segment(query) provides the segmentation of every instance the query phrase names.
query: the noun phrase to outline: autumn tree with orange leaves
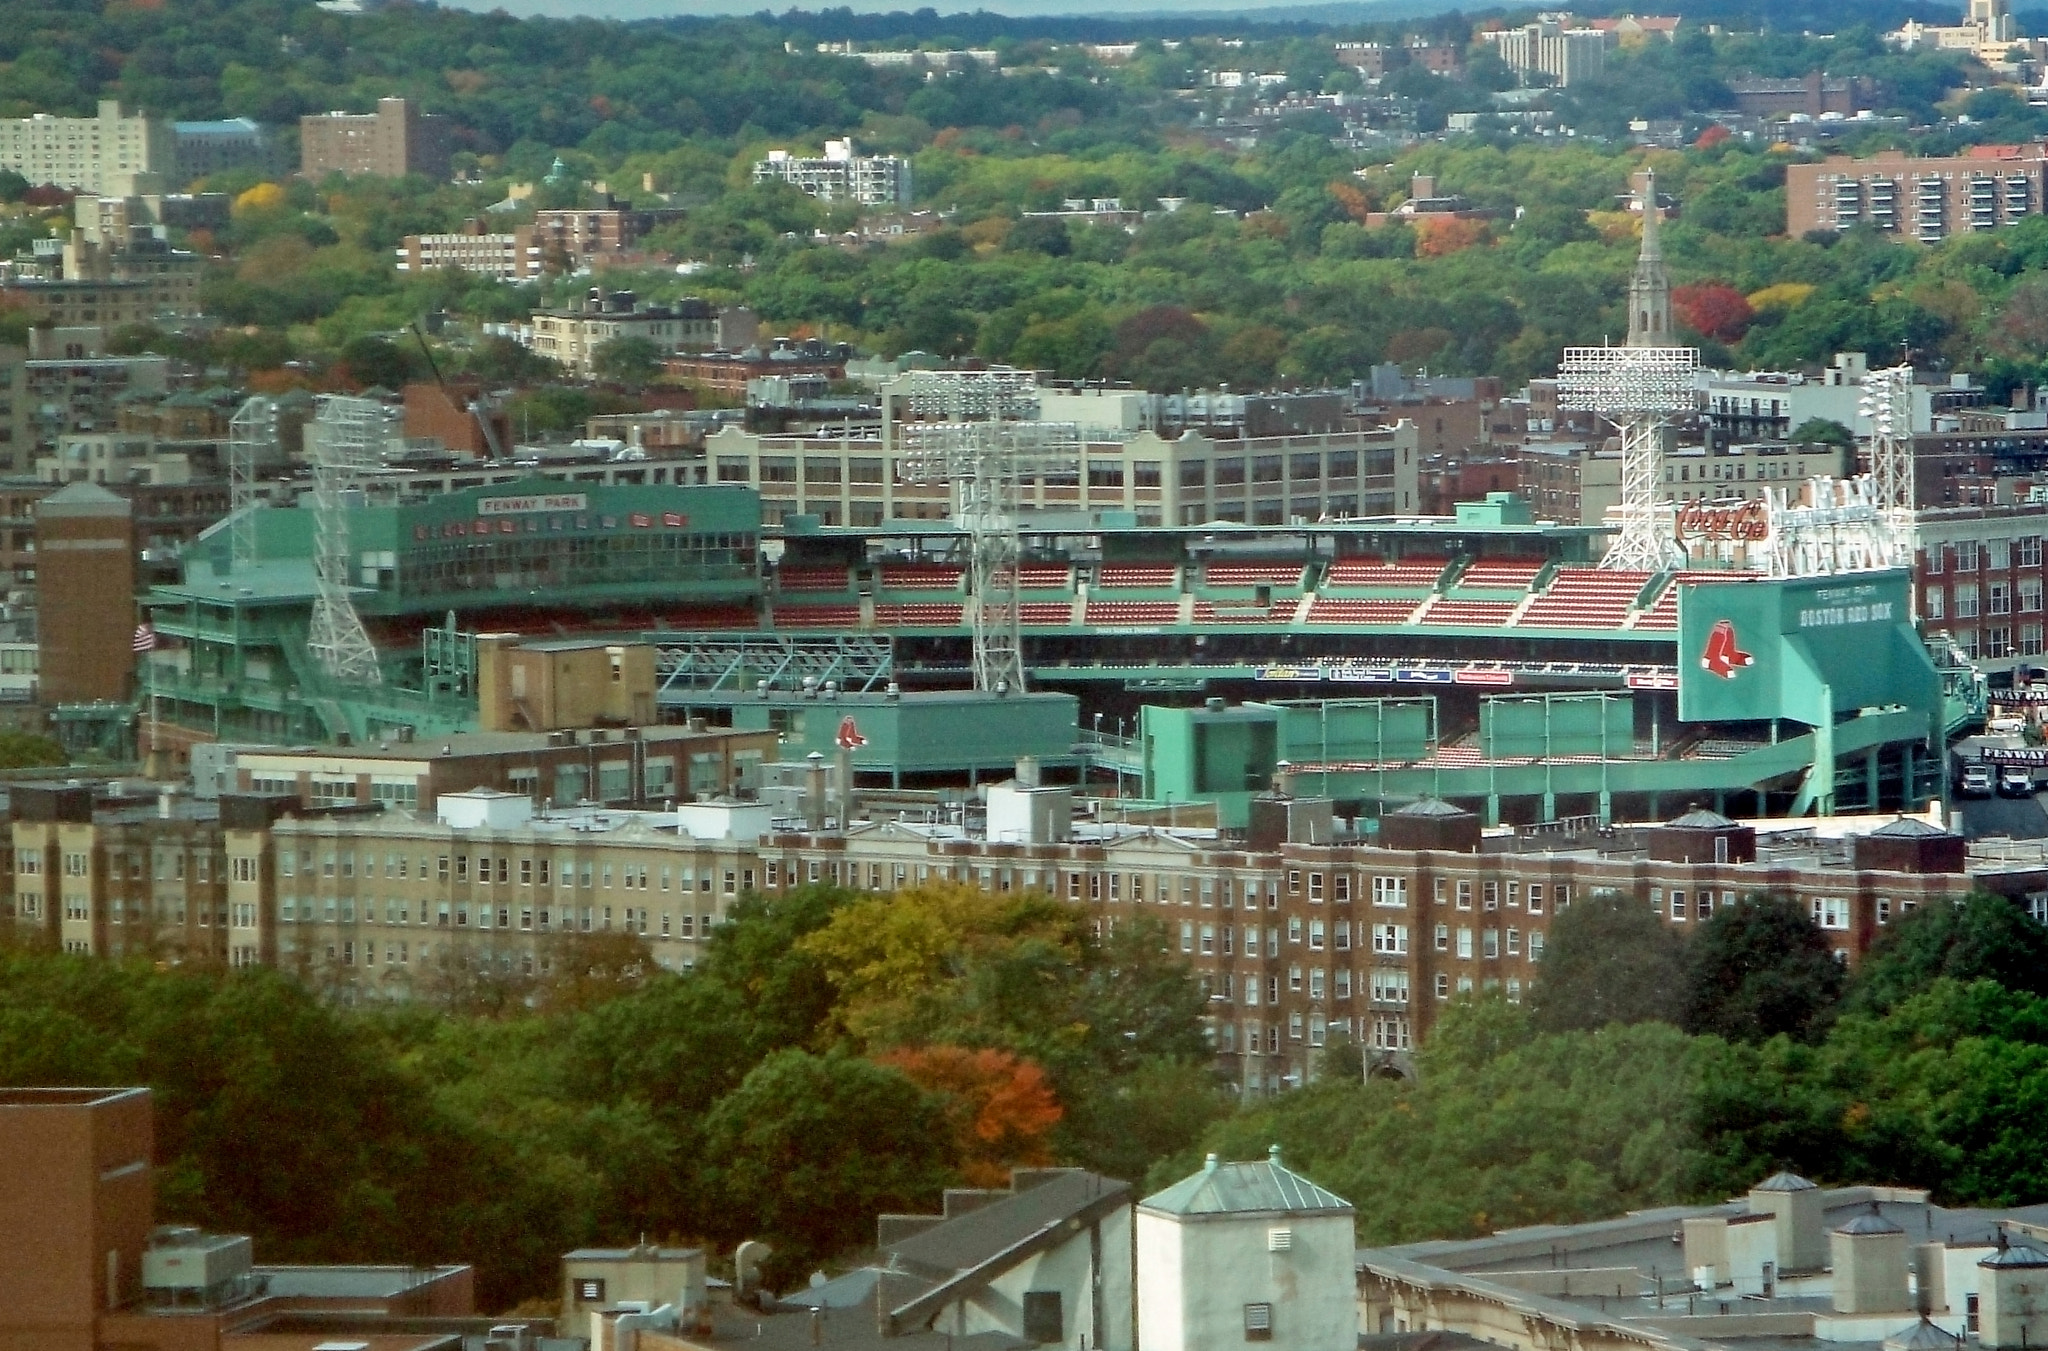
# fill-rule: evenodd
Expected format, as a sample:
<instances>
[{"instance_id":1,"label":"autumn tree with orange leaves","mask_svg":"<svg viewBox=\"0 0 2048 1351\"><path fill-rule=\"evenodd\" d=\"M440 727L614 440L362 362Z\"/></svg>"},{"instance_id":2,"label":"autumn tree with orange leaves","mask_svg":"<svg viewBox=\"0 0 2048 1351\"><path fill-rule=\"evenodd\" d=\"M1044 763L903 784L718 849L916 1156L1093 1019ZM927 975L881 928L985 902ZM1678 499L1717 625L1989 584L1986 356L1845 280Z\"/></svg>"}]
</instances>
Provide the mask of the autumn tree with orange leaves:
<instances>
[{"instance_id":1,"label":"autumn tree with orange leaves","mask_svg":"<svg viewBox=\"0 0 2048 1351\"><path fill-rule=\"evenodd\" d=\"M969 1186L998 1187L1008 1185L1011 1167L1049 1165L1054 1161L1049 1134L1065 1114L1042 1067L1004 1050L935 1045L892 1050L876 1058L946 1101L957 1167Z\"/></svg>"}]
</instances>

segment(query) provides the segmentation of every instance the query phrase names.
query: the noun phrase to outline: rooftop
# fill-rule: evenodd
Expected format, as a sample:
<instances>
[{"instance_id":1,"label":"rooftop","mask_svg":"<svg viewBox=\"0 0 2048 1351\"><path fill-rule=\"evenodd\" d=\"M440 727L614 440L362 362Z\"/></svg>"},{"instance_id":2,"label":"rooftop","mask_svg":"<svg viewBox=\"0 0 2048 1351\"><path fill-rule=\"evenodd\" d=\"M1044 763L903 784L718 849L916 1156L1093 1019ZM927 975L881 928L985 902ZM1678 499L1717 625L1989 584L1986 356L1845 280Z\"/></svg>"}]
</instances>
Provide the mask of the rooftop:
<instances>
[{"instance_id":1,"label":"rooftop","mask_svg":"<svg viewBox=\"0 0 2048 1351\"><path fill-rule=\"evenodd\" d=\"M1283 1166L1278 1145L1272 1145L1267 1161L1221 1163L1215 1154L1209 1155L1202 1170L1143 1200L1142 1207L1151 1211L1182 1216L1271 1213L1353 1213L1352 1204Z\"/></svg>"}]
</instances>

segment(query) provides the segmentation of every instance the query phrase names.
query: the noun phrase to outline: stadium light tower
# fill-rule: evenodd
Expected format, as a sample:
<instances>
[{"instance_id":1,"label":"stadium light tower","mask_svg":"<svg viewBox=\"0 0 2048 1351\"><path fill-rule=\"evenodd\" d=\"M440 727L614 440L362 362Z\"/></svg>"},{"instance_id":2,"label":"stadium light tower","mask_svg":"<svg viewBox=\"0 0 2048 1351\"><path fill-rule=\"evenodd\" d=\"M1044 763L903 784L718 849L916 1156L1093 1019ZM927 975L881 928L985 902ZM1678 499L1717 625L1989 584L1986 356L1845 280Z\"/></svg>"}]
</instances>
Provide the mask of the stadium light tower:
<instances>
[{"instance_id":1,"label":"stadium light tower","mask_svg":"<svg viewBox=\"0 0 2048 1351\"><path fill-rule=\"evenodd\" d=\"M1861 418L1870 422L1869 465L1879 507L1891 511L1903 511L1910 517L1916 506L1912 435L1912 366L1903 365L1865 374L1858 410Z\"/></svg>"},{"instance_id":2,"label":"stadium light tower","mask_svg":"<svg viewBox=\"0 0 2048 1351\"><path fill-rule=\"evenodd\" d=\"M968 536L971 552L970 620L975 688L985 692L1025 689L1019 622L1017 487L1021 479L1078 471L1082 453L1076 425L1028 420L1037 407L1037 386L1028 372L999 370L980 372L923 371L906 374L903 406L916 420L897 422L892 430L903 451L899 464L906 481L951 483L954 518Z\"/></svg>"},{"instance_id":3,"label":"stadium light tower","mask_svg":"<svg viewBox=\"0 0 2048 1351\"><path fill-rule=\"evenodd\" d=\"M1669 279L1662 258L1660 236L1661 214L1653 172L1645 170L1637 198L1642 224L1640 252L1628 289L1629 327L1626 347L1567 348L1559 372L1559 406L1598 413L1618 425L1622 442L1621 530L1600 565L1608 569L1658 571L1685 561L1671 530L1662 528L1657 504L1662 488L1662 440L1673 416L1696 409L1697 349L1673 346Z\"/></svg>"},{"instance_id":4,"label":"stadium light tower","mask_svg":"<svg viewBox=\"0 0 2048 1351\"><path fill-rule=\"evenodd\" d=\"M384 406L373 400L342 396L322 396L312 423L307 445L312 460L315 515L316 597L307 645L325 672L340 685L375 686L382 684L378 656L351 598L354 562L349 542L349 512L361 504L364 473L382 465L388 421Z\"/></svg>"},{"instance_id":5,"label":"stadium light tower","mask_svg":"<svg viewBox=\"0 0 2048 1351\"><path fill-rule=\"evenodd\" d=\"M1619 426L1622 446L1621 529L1599 566L1609 569L1658 571L1682 563L1684 557L1670 529L1662 528L1658 500L1662 485L1662 437L1673 416L1696 407L1695 376L1698 365L1697 349L1673 347L1567 347L1557 376L1560 407L1597 412Z\"/></svg>"},{"instance_id":6,"label":"stadium light tower","mask_svg":"<svg viewBox=\"0 0 2048 1351\"><path fill-rule=\"evenodd\" d=\"M278 433L278 414L275 400L259 395L245 399L231 420L228 453L231 495L230 528L231 560L237 566L252 562L256 554L255 489L259 464L276 456Z\"/></svg>"}]
</instances>

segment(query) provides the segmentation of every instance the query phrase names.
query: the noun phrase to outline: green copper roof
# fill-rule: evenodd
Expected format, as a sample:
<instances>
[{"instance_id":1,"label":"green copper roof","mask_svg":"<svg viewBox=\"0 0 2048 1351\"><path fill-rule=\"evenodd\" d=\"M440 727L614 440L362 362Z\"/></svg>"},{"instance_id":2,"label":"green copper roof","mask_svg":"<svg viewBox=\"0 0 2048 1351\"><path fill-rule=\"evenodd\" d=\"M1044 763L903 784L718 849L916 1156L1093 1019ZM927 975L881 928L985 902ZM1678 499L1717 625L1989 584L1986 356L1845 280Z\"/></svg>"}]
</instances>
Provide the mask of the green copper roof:
<instances>
[{"instance_id":1,"label":"green copper roof","mask_svg":"<svg viewBox=\"0 0 2048 1351\"><path fill-rule=\"evenodd\" d=\"M1212 1153L1201 1171L1143 1200L1143 1208L1176 1215L1214 1215L1238 1213L1305 1212L1352 1212L1352 1204L1282 1166L1278 1144L1270 1148L1268 1161L1221 1163Z\"/></svg>"}]
</instances>

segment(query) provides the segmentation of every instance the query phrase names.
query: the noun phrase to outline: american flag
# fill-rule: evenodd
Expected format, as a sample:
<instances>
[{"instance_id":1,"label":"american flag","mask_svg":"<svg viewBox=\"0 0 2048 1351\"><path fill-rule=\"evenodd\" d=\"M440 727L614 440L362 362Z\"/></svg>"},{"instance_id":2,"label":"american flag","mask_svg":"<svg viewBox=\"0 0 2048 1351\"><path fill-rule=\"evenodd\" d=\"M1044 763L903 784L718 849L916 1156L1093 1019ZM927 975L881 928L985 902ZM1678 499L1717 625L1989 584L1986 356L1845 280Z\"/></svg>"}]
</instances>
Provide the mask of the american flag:
<instances>
[{"instance_id":1,"label":"american flag","mask_svg":"<svg viewBox=\"0 0 2048 1351\"><path fill-rule=\"evenodd\" d=\"M136 625L132 640L132 650L139 654L153 651L157 645L157 637L152 626L147 622Z\"/></svg>"}]
</instances>

